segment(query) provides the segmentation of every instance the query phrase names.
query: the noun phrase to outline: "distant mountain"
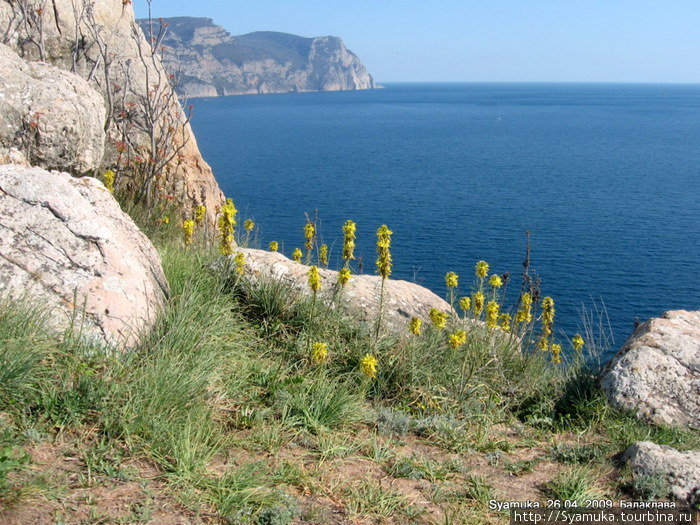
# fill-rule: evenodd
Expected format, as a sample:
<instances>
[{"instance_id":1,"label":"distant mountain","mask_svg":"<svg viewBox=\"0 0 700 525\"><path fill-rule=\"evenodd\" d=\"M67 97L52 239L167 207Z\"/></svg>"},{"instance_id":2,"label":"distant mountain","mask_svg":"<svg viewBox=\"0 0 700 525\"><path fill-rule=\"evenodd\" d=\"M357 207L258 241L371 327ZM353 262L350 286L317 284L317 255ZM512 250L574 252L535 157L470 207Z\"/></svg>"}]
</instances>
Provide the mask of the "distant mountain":
<instances>
[{"instance_id":1,"label":"distant mountain","mask_svg":"<svg viewBox=\"0 0 700 525\"><path fill-rule=\"evenodd\" d=\"M210 18L175 17L163 19L168 28L163 43L167 48L164 61L167 69L179 75L179 94L190 97L219 96L245 94L372 89L376 87L373 79L357 56L347 49L340 38L331 36L308 38L277 32L256 32L234 37ZM147 37L149 33L148 20L138 20ZM153 31L157 33L161 22L153 20Z\"/></svg>"}]
</instances>

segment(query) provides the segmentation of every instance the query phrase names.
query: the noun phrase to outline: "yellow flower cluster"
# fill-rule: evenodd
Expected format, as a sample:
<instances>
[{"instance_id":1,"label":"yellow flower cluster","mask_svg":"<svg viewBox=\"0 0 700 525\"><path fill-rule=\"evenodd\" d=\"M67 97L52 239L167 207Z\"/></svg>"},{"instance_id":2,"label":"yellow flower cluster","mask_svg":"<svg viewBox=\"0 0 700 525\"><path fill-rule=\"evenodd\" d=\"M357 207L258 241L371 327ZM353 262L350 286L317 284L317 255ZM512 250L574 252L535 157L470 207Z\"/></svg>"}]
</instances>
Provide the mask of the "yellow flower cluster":
<instances>
[{"instance_id":1,"label":"yellow flower cluster","mask_svg":"<svg viewBox=\"0 0 700 525\"><path fill-rule=\"evenodd\" d=\"M349 281L351 276L351 272L349 268L345 267L340 270L338 274L338 283L342 286L344 287Z\"/></svg>"},{"instance_id":2,"label":"yellow flower cluster","mask_svg":"<svg viewBox=\"0 0 700 525\"><path fill-rule=\"evenodd\" d=\"M313 344L311 356L313 361L319 364L326 362L328 357L328 345L325 343L317 342Z\"/></svg>"},{"instance_id":3,"label":"yellow flower cluster","mask_svg":"<svg viewBox=\"0 0 700 525\"><path fill-rule=\"evenodd\" d=\"M343 258L347 261L354 259L354 254L356 234L356 224L351 220L347 220L343 226L344 241L343 248Z\"/></svg>"},{"instance_id":4,"label":"yellow flower cluster","mask_svg":"<svg viewBox=\"0 0 700 525\"><path fill-rule=\"evenodd\" d=\"M303 255L302 251L298 248L295 248L295 249L292 254L292 256L293 260L297 262L301 262L301 259Z\"/></svg>"},{"instance_id":5,"label":"yellow flower cluster","mask_svg":"<svg viewBox=\"0 0 700 525\"><path fill-rule=\"evenodd\" d=\"M572 343L574 350L579 351L584 347L585 343L585 341L580 334L576 334L572 340Z\"/></svg>"},{"instance_id":6,"label":"yellow flower cluster","mask_svg":"<svg viewBox=\"0 0 700 525\"><path fill-rule=\"evenodd\" d=\"M499 304L495 301L490 301L486 307L486 322L489 327L494 327L498 326L499 308L500 308Z\"/></svg>"},{"instance_id":7,"label":"yellow flower cluster","mask_svg":"<svg viewBox=\"0 0 700 525\"><path fill-rule=\"evenodd\" d=\"M489 264L485 261L481 260L476 263L475 272L477 277L481 278L479 279L485 279L488 274L489 268Z\"/></svg>"},{"instance_id":8,"label":"yellow flower cluster","mask_svg":"<svg viewBox=\"0 0 700 525\"><path fill-rule=\"evenodd\" d=\"M516 314L516 323L529 323L533 320L531 309L533 300L531 294L526 292L522 294L520 302L520 307Z\"/></svg>"},{"instance_id":9,"label":"yellow flower cluster","mask_svg":"<svg viewBox=\"0 0 700 525\"><path fill-rule=\"evenodd\" d=\"M465 344L467 340L467 335L466 331L462 330L458 330L451 334L448 339L448 342L451 348L455 349Z\"/></svg>"},{"instance_id":10,"label":"yellow flower cluster","mask_svg":"<svg viewBox=\"0 0 700 525\"><path fill-rule=\"evenodd\" d=\"M244 273L245 257L244 253L240 251L236 253L234 257L234 261L236 265L236 272L238 275L242 275Z\"/></svg>"},{"instance_id":11,"label":"yellow flower cluster","mask_svg":"<svg viewBox=\"0 0 700 525\"><path fill-rule=\"evenodd\" d=\"M250 219L246 219L244 223L244 229L249 232L253 230L255 226L255 222L252 220Z\"/></svg>"},{"instance_id":12,"label":"yellow flower cluster","mask_svg":"<svg viewBox=\"0 0 700 525\"><path fill-rule=\"evenodd\" d=\"M391 240L391 236L393 233L386 225L382 225L377 231L377 245L378 257L376 262L377 272L384 280L392 274L392 257L390 252Z\"/></svg>"},{"instance_id":13,"label":"yellow flower cluster","mask_svg":"<svg viewBox=\"0 0 700 525\"><path fill-rule=\"evenodd\" d=\"M305 226L305 248L308 255L313 249L314 243L316 235L316 228L314 224L309 222Z\"/></svg>"},{"instance_id":14,"label":"yellow flower cluster","mask_svg":"<svg viewBox=\"0 0 700 525\"><path fill-rule=\"evenodd\" d=\"M200 224L204 219L206 215L206 206L202 205L198 205L195 209L195 219L194 219L197 224Z\"/></svg>"},{"instance_id":15,"label":"yellow flower cluster","mask_svg":"<svg viewBox=\"0 0 700 525\"><path fill-rule=\"evenodd\" d=\"M272 252L278 252L279 246L279 245L277 241L271 241L269 244L269 250Z\"/></svg>"},{"instance_id":16,"label":"yellow flower cluster","mask_svg":"<svg viewBox=\"0 0 700 525\"><path fill-rule=\"evenodd\" d=\"M561 355L562 348L561 345L557 344L552 344L551 346L552 358L552 362L555 364L559 364L562 362Z\"/></svg>"},{"instance_id":17,"label":"yellow flower cluster","mask_svg":"<svg viewBox=\"0 0 700 525\"><path fill-rule=\"evenodd\" d=\"M420 318L414 317L410 320L409 325L409 330L411 334L416 335L420 335L422 330L422 321Z\"/></svg>"},{"instance_id":18,"label":"yellow flower cluster","mask_svg":"<svg viewBox=\"0 0 700 525\"><path fill-rule=\"evenodd\" d=\"M554 300L550 297L545 297L542 302L542 332L544 337L549 337L552 333L555 314Z\"/></svg>"},{"instance_id":19,"label":"yellow flower cluster","mask_svg":"<svg viewBox=\"0 0 700 525\"><path fill-rule=\"evenodd\" d=\"M370 378L376 378L377 375L378 361L374 356L368 353L361 359L360 363L360 367L364 375Z\"/></svg>"},{"instance_id":20,"label":"yellow flower cluster","mask_svg":"<svg viewBox=\"0 0 700 525\"><path fill-rule=\"evenodd\" d=\"M444 312L435 308L432 308L429 313L429 316L431 321L435 327L441 330L445 328L447 323L448 317L447 313Z\"/></svg>"},{"instance_id":21,"label":"yellow flower cluster","mask_svg":"<svg viewBox=\"0 0 700 525\"><path fill-rule=\"evenodd\" d=\"M507 313L504 313L499 315L499 327L503 330L507 332L511 331L511 323L512 319L511 315Z\"/></svg>"},{"instance_id":22,"label":"yellow flower cluster","mask_svg":"<svg viewBox=\"0 0 700 525\"><path fill-rule=\"evenodd\" d=\"M499 288L503 285L503 281L501 277L495 274L490 277L489 282L490 286L494 288L494 289Z\"/></svg>"},{"instance_id":23,"label":"yellow flower cluster","mask_svg":"<svg viewBox=\"0 0 700 525\"><path fill-rule=\"evenodd\" d=\"M222 208L218 223L220 239L220 253L223 255L229 255L233 254L234 234L236 222L235 218L237 213L233 200L229 198Z\"/></svg>"},{"instance_id":24,"label":"yellow flower cluster","mask_svg":"<svg viewBox=\"0 0 700 525\"><path fill-rule=\"evenodd\" d=\"M104 184L106 188L110 193L114 193L115 172L111 170L107 170L103 175Z\"/></svg>"},{"instance_id":25,"label":"yellow flower cluster","mask_svg":"<svg viewBox=\"0 0 700 525\"><path fill-rule=\"evenodd\" d=\"M459 302L460 307L464 312L468 312L470 310L471 306L471 298L467 297L462 297Z\"/></svg>"},{"instance_id":26,"label":"yellow flower cluster","mask_svg":"<svg viewBox=\"0 0 700 525\"><path fill-rule=\"evenodd\" d=\"M317 266L310 266L307 273L308 277L308 284L311 290L315 293L321 288L321 281L319 271Z\"/></svg>"},{"instance_id":27,"label":"yellow flower cluster","mask_svg":"<svg viewBox=\"0 0 700 525\"><path fill-rule=\"evenodd\" d=\"M182 227L184 235L184 239L185 245L190 245L193 241L195 229L195 221L190 219L184 221Z\"/></svg>"},{"instance_id":28,"label":"yellow flower cluster","mask_svg":"<svg viewBox=\"0 0 700 525\"><path fill-rule=\"evenodd\" d=\"M445 277L446 286L449 288L457 288L458 286L458 276L456 273L452 272L448 272Z\"/></svg>"},{"instance_id":29,"label":"yellow flower cluster","mask_svg":"<svg viewBox=\"0 0 700 525\"><path fill-rule=\"evenodd\" d=\"M328 266L328 247L326 244L322 244L319 250L319 260L320 264L324 266Z\"/></svg>"},{"instance_id":30,"label":"yellow flower cluster","mask_svg":"<svg viewBox=\"0 0 700 525\"><path fill-rule=\"evenodd\" d=\"M170 219L169 216L165 215L161 220L162 223L168 225L170 223Z\"/></svg>"},{"instance_id":31,"label":"yellow flower cluster","mask_svg":"<svg viewBox=\"0 0 700 525\"><path fill-rule=\"evenodd\" d=\"M473 309L474 315L478 317L483 310L485 297L481 291L477 291L474 295L473 300Z\"/></svg>"}]
</instances>

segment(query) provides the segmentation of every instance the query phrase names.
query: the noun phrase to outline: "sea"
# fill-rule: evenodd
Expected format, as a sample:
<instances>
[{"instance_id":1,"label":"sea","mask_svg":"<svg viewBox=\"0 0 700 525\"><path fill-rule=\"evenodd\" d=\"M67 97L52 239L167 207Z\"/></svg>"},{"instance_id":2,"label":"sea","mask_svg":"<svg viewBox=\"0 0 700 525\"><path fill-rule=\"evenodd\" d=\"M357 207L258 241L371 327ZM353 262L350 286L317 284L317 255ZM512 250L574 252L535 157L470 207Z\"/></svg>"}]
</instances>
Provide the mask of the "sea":
<instances>
[{"instance_id":1,"label":"sea","mask_svg":"<svg viewBox=\"0 0 700 525\"><path fill-rule=\"evenodd\" d=\"M193 126L205 159L211 164L222 190L235 201L241 219L252 218L258 226L253 241L261 247L276 239L285 255L303 246L306 217L317 217L321 240L331 248L331 268L340 266L343 221L351 219L358 224L357 268L371 274L374 270L376 228L385 223L393 232L394 278L416 282L445 297L445 272L459 273L461 294L467 294L474 282L474 264L485 259L494 273L510 275L505 296L511 305L517 300L529 231L531 272L539 277L542 294L555 298L557 335L564 340L591 327L606 360L622 345L637 323L672 309L700 309L700 85L493 83L385 83L383 90L259 95L194 100Z\"/></svg>"}]
</instances>

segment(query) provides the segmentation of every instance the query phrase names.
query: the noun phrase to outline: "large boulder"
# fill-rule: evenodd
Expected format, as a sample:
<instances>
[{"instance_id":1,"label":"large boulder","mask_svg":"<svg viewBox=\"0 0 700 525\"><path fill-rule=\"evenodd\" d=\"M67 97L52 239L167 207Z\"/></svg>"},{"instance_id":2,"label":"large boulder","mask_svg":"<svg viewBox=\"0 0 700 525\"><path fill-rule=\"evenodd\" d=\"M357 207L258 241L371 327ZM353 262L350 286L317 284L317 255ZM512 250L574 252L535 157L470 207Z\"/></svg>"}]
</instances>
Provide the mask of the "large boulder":
<instances>
[{"instance_id":1,"label":"large boulder","mask_svg":"<svg viewBox=\"0 0 700 525\"><path fill-rule=\"evenodd\" d=\"M54 311L52 316L57 328L64 328L76 323L85 334L103 342L125 347L134 344L140 335L152 326L163 305L167 292L167 285L157 251L99 181L90 177L74 178L65 173L49 172L40 168L4 164L0 169L0 295L14 299L26 299L40 303Z\"/></svg>"},{"instance_id":2,"label":"large boulder","mask_svg":"<svg viewBox=\"0 0 700 525\"><path fill-rule=\"evenodd\" d=\"M682 502L692 505L700 504L700 451L686 451L682 452L667 446L662 446L649 442L637 442L624 453L623 459L631 469L634 476L645 475L662 476L668 484L669 489L674 498Z\"/></svg>"},{"instance_id":3,"label":"large boulder","mask_svg":"<svg viewBox=\"0 0 700 525\"><path fill-rule=\"evenodd\" d=\"M84 173L98 168L102 160L105 144L105 109L102 96L84 80L76 75L43 63L25 61L7 46L0 44L0 154L11 158L11 148L17 148L31 164L50 169L62 169L77 173Z\"/></svg>"},{"instance_id":4,"label":"large boulder","mask_svg":"<svg viewBox=\"0 0 700 525\"><path fill-rule=\"evenodd\" d=\"M659 424L671 425L696 429L700 429L700 312L678 311L668 311L659 318L654 318L640 325L623 347L605 368L600 382L612 405L635 411L642 419Z\"/></svg>"},{"instance_id":5,"label":"large boulder","mask_svg":"<svg viewBox=\"0 0 700 525\"><path fill-rule=\"evenodd\" d=\"M416 317L426 320L431 309L435 308L446 312L450 310L450 304L429 290L416 284L405 281L389 279L385 282L383 316L383 320L389 328L396 330L405 330L410 319ZM372 322L376 321L379 311L379 302L382 280L378 275L353 275L341 292L337 284L338 272L326 269L318 269L322 283L320 294L327 298L333 297L347 311L361 319ZM291 260L279 253L253 249L240 249L245 258L245 271L249 278L256 280L277 280L302 293L310 293L308 285L308 274L309 266Z\"/></svg>"},{"instance_id":6,"label":"large boulder","mask_svg":"<svg viewBox=\"0 0 700 525\"><path fill-rule=\"evenodd\" d=\"M0 0L0 38L26 60L48 62L64 70L73 72L85 79L103 96L108 122L103 168L111 167L138 159L151 157L144 105L157 103L162 108L155 113L163 127L157 133L169 138L158 148L157 157L169 161L161 171L155 186L161 195L175 198L187 211L197 205L205 205L212 223L224 198L209 166L201 156L187 117L172 89L169 76L164 70L158 54L152 55L148 41L135 22L132 2L121 0L53 0L49 4L44 0L26 0L22 2ZM20 4L28 5L29 22L21 15ZM68 166L59 168L69 171Z\"/></svg>"}]
</instances>

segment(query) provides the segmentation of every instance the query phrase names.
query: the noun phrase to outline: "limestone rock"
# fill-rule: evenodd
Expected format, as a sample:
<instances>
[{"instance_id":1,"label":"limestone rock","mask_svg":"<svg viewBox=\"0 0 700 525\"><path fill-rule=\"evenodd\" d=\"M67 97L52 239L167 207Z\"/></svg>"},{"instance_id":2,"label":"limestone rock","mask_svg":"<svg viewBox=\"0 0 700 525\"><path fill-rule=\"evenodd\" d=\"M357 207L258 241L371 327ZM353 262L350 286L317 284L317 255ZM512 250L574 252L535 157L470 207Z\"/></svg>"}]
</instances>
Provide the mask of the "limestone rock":
<instances>
[{"instance_id":1,"label":"limestone rock","mask_svg":"<svg viewBox=\"0 0 700 525\"><path fill-rule=\"evenodd\" d=\"M181 75L181 81L178 87L180 94L189 97L204 97L226 95L318 91L359 90L375 88L374 80L358 57L348 49L340 38L331 36L308 38L277 32L256 32L239 36L233 36L209 18L176 17L163 19L168 26L164 42L168 50L164 59L166 68ZM145 32L149 32L148 20L138 20Z\"/></svg>"},{"instance_id":2,"label":"limestone rock","mask_svg":"<svg viewBox=\"0 0 700 525\"><path fill-rule=\"evenodd\" d=\"M23 24L18 14L17 2L0 0L0 38L26 60L37 61L43 57L37 42L44 41L44 60L64 70L73 72L85 79L102 95L110 123L108 127L103 167L113 167L119 157L118 150L123 140L122 129L118 124L125 114L130 114L133 121L143 120L140 102L149 97L149 93L161 92L160 100L167 100L168 113L172 114L179 127L172 140L172 150L183 147L167 166L159 183L162 193L173 196L187 209L202 204L207 207L209 218L212 223L223 200L223 196L209 166L202 157L184 111L175 96L168 96L172 91L168 74L164 70L158 55L151 57L149 44L135 21L132 2L120 0L53 0L47 9L44 0L27 0L34 14L41 7L43 37L38 32L39 24ZM148 149L149 138L136 126L129 126L128 135L137 145ZM103 53L109 62L109 79L105 75Z\"/></svg>"},{"instance_id":3,"label":"limestone rock","mask_svg":"<svg viewBox=\"0 0 700 525\"><path fill-rule=\"evenodd\" d=\"M163 305L167 292L167 285L157 251L98 180L90 177L74 178L67 174L14 165L2 165L0 169L0 294L16 298L26 297L52 308L54 312L53 319L58 328L67 328L72 318L84 319L83 332L101 341L124 346L133 344L141 333L151 327Z\"/></svg>"},{"instance_id":4,"label":"limestone rock","mask_svg":"<svg viewBox=\"0 0 700 525\"><path fill-rule=\"evenodd\" d=\"M429 290L416 284L405 281L389 279L385 285L383 319L386 325L396 330L405 330L410 319L415 316L427 321L429 311L433 308L448 312L450 308L448 303ZM247 275L254 279L274 279L286 283L292 288L304 293L310 293L308 286L308 266L293 261L279 253L253 249L239 249L245 254L245 268ZM341 304L346 310L367 321L374 322L378 317L381 277L373 275L353 275L342 291L338 296ZM319 269L322 284L321 295L333 294L337 287L338 271Z\"/></svg>"},{"instance_id":5,"label":"limestone rock","mask_svg":"<svg viewBox=\"0 0 700 525\"><path fill-rule=\"evenodd\" d=\"M606 367L602 375L601 384L612 404L634 411L643 419L659 424L672 425L696 429L700 428L700 312L678 311L668 311L659 318L651 319L640 326Z\"/></svg>"},{"instance_id":6,"label":"limestone rock","mask_svg":"<svg viewBox=\"0 0 700 525\"><path fill-rule=\"evenodd\" d=\"M671 447L658 445L651 442L637 442L626 450L623 459L631 468L634 474L655 474L664 476L669 484L670 489L674 498L690 505L697 505L700 501L700 451L689 451L681 452Z\"/></svg>"},{"instance_id":7,"label":"limestone rock","mask_svg":"<svg viewBox=\"0 0 700 525\"><path fill-rule=\"evenodd\" d=\"M32 164L50 169L56 168L78 173L84 173L96 169L102 161L105 143L105 111L102 96L80 77L43 63L25 61L10 48L0 44L0 154L8 160L17 161L16 153L9 151L13 148Z\"/></svg>"}]
</instances>

